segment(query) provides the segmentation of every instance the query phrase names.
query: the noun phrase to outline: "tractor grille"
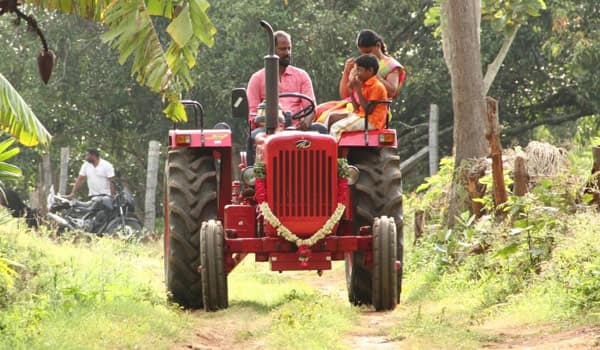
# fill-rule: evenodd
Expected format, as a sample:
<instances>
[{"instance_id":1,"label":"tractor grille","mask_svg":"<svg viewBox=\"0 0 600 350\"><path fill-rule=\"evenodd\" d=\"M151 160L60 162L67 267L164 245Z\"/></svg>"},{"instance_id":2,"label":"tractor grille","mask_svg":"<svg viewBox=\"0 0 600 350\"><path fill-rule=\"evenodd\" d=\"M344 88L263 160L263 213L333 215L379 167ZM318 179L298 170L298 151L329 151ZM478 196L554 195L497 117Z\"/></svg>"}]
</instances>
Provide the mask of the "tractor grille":
<instances>
[{"instance_id":1,"label":"tractor grille","mask_svg":"<svg viewBox=\"0 0 600 350\"><path fill-rule=\"evenodd\" d=\"M324 150L307 150L279 150L270 162L272 175L268 177L272 180L272 186L268 186L271 192L272 208L277 217L328 217L333 213L335 200L333 196L336 190L333 186L337 184L337 165L337 159Z\"/></svg>"},{"instance_id":2,"label":"tractor grille","mask_svg":"<svg viewBox=\"0 0 600 350\"><path fill-rule=\"evenodd\" d=\"M334 211L337 203L337 143L331 136L293 131L271 136L265 143L265 161L267 202L273 212L285 227L300 237L305 237L313 234L322 228ZM267 234L274 234L273 228L267 227Z\"/></svg>"}]
</instances>

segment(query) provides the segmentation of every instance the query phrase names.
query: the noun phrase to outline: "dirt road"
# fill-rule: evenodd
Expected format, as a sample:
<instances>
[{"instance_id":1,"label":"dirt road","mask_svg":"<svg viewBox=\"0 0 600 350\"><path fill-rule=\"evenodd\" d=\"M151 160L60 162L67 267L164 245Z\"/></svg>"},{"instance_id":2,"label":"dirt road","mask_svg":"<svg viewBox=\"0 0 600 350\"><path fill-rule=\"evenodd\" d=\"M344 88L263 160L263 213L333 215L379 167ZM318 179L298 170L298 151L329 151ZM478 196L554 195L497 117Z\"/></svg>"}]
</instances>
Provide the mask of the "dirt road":
<instances>
[{"instance_id":1,"label":"dirt road","mask_svg":"<svg viewBox=\"0 0 600 350\"><path fill-rule=\"evenodd\" d=\"M269 347L266 338L271 320L269 313L248 303L237 304L233 302L228 310L214 313L208 313L197 311L193 313L197 321L194 333L189 335L187 339L173 346L174 350L187 349L201 350L214 349L263 349ZM497 350L504 349L569 349L573 350L600 349L600 327L576 327L566 330L558 330L550 326L523 327L507 329L484 323L473 328L473 330L487 335L495 341L480 344L480 348ZM395 311L379 313L367 308L361 308L354 326L344 337L346 343L342 347L349 349L387 350L392 349L421 349L423 343L404 335L394 335L393 328L409 317L408 312L414 312L409 306L401 305ZM343 268L338 267L331 271L326 271L320 278L313 272L303 272L289 273L294 280L302 280L321 293L339 298L339 303L347 303L347 296Z\"/></svg>"}]
</instances>

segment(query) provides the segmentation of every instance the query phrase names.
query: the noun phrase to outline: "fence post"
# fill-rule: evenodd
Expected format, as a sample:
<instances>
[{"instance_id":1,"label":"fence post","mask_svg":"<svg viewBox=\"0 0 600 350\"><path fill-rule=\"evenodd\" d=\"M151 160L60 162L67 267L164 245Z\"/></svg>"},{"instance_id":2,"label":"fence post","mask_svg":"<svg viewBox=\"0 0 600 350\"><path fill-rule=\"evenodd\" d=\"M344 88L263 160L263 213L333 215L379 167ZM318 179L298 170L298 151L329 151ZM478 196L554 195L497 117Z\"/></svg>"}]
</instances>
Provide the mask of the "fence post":
<instances>
[{"instance_id":1,"label":"fence post","mask_svg":"<svg viewBox=\"0 0 600 350\"><path fill-rule=\"evenodd\" d=\"M414 223L414 227L415 235L413 244L417 246L417 243L421 238L423 234L424 230L425 222L425 212L422 210L416 210L415 212Z\"/></svg>"},{"instance_id":2,"label":"fence post","mask_svg":"<svg viewBox=\"0 0 600 350\"><path fill-rule=\"evenodd\" d=\"M70 156L69 153L69 147L62 147L61 150L60 166L59 185L59 194L66 194L67 190L68 170L68 165Z\"/></svg>"},{"instance_id":3,"label":"fence post","mask_svg":"<svg viewBox=\"0 0 600 350\"><path fill-rule=\"evenodd\" d=\"M41 195L40 202L40 209L42 209L42 214L46 214L48 209L47 204L46 199L50 191L51 186L53 186L52 169L50 155L46 153L42 155L42 179L40 195Z\"/></svg>"},{"instance_id":4,"label":"fence post","mask_svg":"<svg viewBox=\"0 0 600 350\"><path fill-rule=\"evenodd\" d=\"M439 110L437 104L430 104L429 130L429 170L430 176L434 175L438 172L439 156L438 144L439 124Z\"/></svg>"},{"instance_id":5,"label":"fence post","mask_svg":"<svg viewBox=\"0 0 600 350\"><path fill-rule=\"evenodd\" d=\"M148 159L148 163L146 185L144 216L144 226L147 230L152 231L154 230L156 212L155 203L156 192L158 172L159 165L160 145L159 141L149 141Z\"/></svg>"},{"instance_id":6,"label":"fence post","mask_svg":"<svg viewBox=\"0 0 600 350\"><path fill-rule=\"evenodd\" d=\"M498 105L496 100L490 97L485 98L487 110L487 128L486 137L490 145L491 150L490 154L492 161L492 170L493 182L495 205L498 206L506 202L508 198L505 186L503 170L502 155L502 148L499 137L499 128ZM496 212L501 215L502 211Z\"/></svg>"},{"instance_id":7,"label":"fence post","mask_svg":"<svg viewBox=\"0 0 600 350\"><path fill-rule=\"evenodd\" d=\"M593 203L600 204L600 172L600 146L593 146L592 149L593 162L592 173L593 184L591 185L593 188Z\"/></svg>"},{"instance_id":8,"label":"fence post","mask_svg":"<svg viewBox=\"0 0 600 350\"><path fill-rule=\"evenodd\" d=\"M528 192L529 174L527 173L526 160L526 155L522 152L518 152L515 159L514 168L514 194L517 196L524 196Z\"/></svg>"}]
</instances>

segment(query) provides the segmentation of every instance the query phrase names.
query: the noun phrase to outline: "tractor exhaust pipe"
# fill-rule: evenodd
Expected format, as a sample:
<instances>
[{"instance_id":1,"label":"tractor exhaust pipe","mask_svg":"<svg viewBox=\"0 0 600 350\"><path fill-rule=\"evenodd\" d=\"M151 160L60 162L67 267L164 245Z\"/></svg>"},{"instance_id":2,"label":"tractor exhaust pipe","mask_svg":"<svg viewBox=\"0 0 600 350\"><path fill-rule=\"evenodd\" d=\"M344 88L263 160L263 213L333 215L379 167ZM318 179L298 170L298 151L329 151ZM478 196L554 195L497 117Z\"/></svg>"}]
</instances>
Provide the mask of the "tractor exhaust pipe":
<instances>
[{"instance_id":1,"label":"tractor exhaust pipe","mask_svg":"<svg viewBox=\"0 0 600 350\"><path fill-rule=\"evenodd\" d=\"M265 118L266 116L266 134L273 134L277 128L278 116L278 82L279 58L275 53L275 39L273 34L273 30L270 24L261 19L260 24L267 33L267 37L269 49L268 54L264 57L265 75L266 101Z\"/></svg>"}]
</instances>

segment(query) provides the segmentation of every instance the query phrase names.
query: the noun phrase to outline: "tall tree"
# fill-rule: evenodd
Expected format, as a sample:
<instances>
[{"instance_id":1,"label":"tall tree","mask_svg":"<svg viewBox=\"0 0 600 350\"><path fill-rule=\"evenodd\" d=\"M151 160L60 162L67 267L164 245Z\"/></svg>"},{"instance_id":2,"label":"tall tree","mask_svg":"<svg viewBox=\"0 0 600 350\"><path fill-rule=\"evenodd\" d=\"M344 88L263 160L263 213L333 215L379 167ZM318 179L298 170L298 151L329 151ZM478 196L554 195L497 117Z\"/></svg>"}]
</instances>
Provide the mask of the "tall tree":
<instances>
[{"instance_id":1,"label":"tall tree","mask_svg":"<svg viewBox=\"0 0 600 350\"><path fill-rule=\"evenodd\" d=\"M458 194L461 189L460 180L460 171L462 163L467 159L485 156L487 152L484 117L485 109L483 90L483 79L480 48L480 39L479 35L481 12L481 0L447 0L442 2L441 6L443 53L450 73L451 79L454 120L454 141L455 173L453 179L451 200L449 210L449 225L453 224L455 216L461 208L460 198Z\"/></svg>"}]
</instances>

